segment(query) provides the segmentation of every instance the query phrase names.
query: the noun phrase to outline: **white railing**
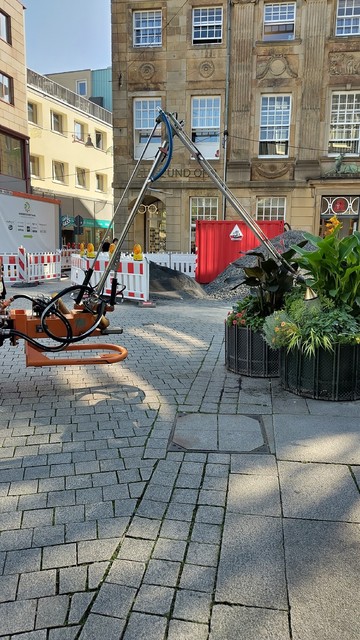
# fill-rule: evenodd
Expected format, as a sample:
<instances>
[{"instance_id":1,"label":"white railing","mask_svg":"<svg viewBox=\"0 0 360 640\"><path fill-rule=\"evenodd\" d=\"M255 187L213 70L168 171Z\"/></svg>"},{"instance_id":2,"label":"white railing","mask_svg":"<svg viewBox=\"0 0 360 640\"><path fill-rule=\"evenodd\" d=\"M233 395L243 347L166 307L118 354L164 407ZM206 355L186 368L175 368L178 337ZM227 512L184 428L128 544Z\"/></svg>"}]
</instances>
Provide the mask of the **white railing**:
<instances>
[{"instance_id":1,"label":"white railing","mask_svg":"<svg viewBox=\"0 0 360 640\"><path fill-rule=\"evenodd\" d=\"M61 277L61 251L32 253L26 251L23 247L19 247L18 253L0 253L3 265L3 275L5 283L26 283L49 280L59 280Z\"/></svg>"},{"instance_id":2,"label":"white railing","mask_svg":"<svg viewBox=\"0 0 360 640\"><path fill-rule=\"evenodd\" d=\"M185 274L195 279L196 258L196 254L185 253L165 252L163 253L148 253L144 254L144 257L160 266L164 266L175 270Z\"/></svg>"}]
</instances>

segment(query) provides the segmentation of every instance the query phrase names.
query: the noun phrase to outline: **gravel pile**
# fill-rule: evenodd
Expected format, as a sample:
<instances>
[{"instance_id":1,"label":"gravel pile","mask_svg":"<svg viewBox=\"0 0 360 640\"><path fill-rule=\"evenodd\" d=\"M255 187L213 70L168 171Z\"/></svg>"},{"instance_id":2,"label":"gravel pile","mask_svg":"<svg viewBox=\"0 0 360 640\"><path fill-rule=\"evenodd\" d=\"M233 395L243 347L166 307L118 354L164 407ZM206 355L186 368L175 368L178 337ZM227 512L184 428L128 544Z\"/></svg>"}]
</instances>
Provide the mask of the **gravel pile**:
<instances>
[{"instance_id":1,"label":"gravel pile","mask_svg":"<svg viewBox=\"0 0 360 640\"><path fill-rule=\"evenodd\" d=\"M231 263L217 278L207 285L202 286L191 277L169 268L160 266L150 261L150 292L152 298L171 298L182 299L186 298L228 300L240 299L249 293L249 289L244 285L237 286L243 281L245 274L242 267L254 266L256 262L256 257L244 253L244 256ZM271 240L276 249L282 253L304 239L302 231L293 231L285 232ZM262 245L258 245L254 250L260 250L266 255L267 251ZM311 245L305 247L310 249Z\"/></svg>"}]
</instances>

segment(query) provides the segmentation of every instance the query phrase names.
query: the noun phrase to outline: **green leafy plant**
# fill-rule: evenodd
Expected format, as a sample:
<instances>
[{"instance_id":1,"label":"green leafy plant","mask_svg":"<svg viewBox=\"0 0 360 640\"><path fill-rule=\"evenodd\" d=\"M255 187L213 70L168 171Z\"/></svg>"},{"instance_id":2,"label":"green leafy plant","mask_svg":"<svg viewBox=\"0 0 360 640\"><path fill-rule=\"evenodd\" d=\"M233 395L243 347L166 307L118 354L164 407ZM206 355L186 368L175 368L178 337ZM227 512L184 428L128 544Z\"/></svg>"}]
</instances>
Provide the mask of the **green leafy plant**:
<instances>
[{"instance_id":1,"label":"green leafy plant","mask_svg":"<svg viewBox=\"0 0 360 640\"><path fill-rule=\"evenodd\" d=\"M255 256L257 260L255 265L251 267L244 267L245 277L237 287L245 284L250 288L251 294L236 303L226 319L228 325L247 326L256 331L262 330L264 319L276 310L281 308L284 303L284 295L292 289L294 281L294 275L288 271L284 265L280 265L272 258L267 257L260 251L250 251L245 254ZM282 254L285 261L291 263L292 258L296 252L293 248ZM292 265L295 270L297 265ZM301 247L306 241L298 246Z\"/></svg>"},{"instance_id":2,"label":"green leafy plant","mask_svg":"<svg viewBox=\"0 0 360 640\"><path fill-rule=\"evenodd\" d=\"M298 265L304 272L304 276L307 284L312 287L317 294L325 296L333 300L336 307L345 309L355 317L360 316L360 233L356 231L351 235L339 238L341 225L339 223L324 239L305 232L303 237L315 247L315 251L307 251L301 246L292 247L296 252Z\"/></svg>"}]
</instances>

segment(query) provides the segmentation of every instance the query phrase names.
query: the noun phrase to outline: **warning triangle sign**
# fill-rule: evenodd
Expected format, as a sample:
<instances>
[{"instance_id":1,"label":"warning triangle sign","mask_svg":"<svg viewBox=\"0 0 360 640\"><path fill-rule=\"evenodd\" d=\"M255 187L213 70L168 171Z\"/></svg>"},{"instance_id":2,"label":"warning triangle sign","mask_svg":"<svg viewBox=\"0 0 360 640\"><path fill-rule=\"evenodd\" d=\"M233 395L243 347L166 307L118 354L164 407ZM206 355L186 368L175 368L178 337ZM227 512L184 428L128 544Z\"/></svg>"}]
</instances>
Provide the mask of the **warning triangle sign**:
<instances>
[{"instance_id":1,"label":"warning triangle sign","mask_svg":"<svg viewBox=\"0 0 360 640\"><path fill-rule=\"evenodd\" d=\"M233 240L241 240L243 236L243 234L241 230L237 224L236 223L230 234L230 238Z\"/></svg>"}]
</instances>

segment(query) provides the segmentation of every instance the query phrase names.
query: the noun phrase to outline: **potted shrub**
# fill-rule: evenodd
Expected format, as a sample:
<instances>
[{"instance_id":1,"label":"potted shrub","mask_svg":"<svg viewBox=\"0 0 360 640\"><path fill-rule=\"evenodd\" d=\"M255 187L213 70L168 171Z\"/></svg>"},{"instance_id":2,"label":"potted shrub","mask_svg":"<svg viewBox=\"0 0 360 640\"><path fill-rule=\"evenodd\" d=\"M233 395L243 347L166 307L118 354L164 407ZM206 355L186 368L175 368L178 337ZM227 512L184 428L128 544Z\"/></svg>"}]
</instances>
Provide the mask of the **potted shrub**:
<instances>
[{"instance_id":1,"label":"potted shrub","mask_svg":"<svg viewBox=\"0 0 360 640\"><path fill-rule=\"evenodd\" d=\"M279 375L279 353L270 348L263 338L262 329L265 318L276 310L282 308L285 293L292 289L294 276L272 258L267 257L260 251L250 251L246 255L256 256L256 264L252 267L244 267L245 278L238 286L246 284L249 288L251 293L236 303L226 319L225 324L225 364L229 370L239 374L255 377L274 377ZM296 251L292 249L283 254L283 257L288 263Z\"/></svg>"},{"instance_id":2,"label":"potted shrub","mask_svg":"<svg viewBox=\"0 0 360 640\"><path fill-rule=\"evenodd\" d=\"M305 238L312 244L315 250L310 252L306 251L300 246L293 248L297 253L298 264L304 270L305 283L311 290L313 295L304 297L304 286L296 286L291 294L285 298L283 309L276 311L265 319L263 327L264 336L268 345L280 350L280 378L283 388L301 396L335 401L360 399L360 233L356 232L343 238L339 237L340 224L334 220L329 234L323 238L304 233Z\"/></svg>"}]
</instances>

